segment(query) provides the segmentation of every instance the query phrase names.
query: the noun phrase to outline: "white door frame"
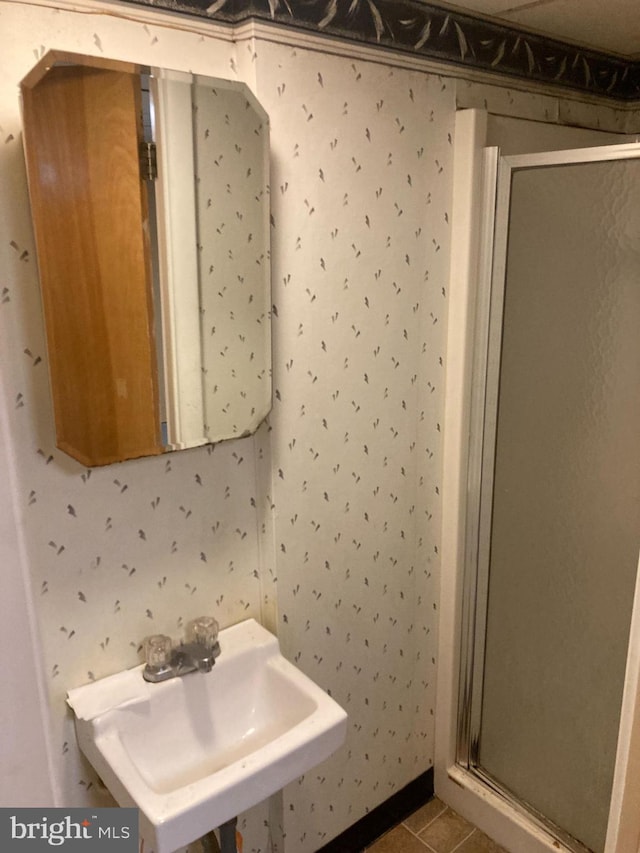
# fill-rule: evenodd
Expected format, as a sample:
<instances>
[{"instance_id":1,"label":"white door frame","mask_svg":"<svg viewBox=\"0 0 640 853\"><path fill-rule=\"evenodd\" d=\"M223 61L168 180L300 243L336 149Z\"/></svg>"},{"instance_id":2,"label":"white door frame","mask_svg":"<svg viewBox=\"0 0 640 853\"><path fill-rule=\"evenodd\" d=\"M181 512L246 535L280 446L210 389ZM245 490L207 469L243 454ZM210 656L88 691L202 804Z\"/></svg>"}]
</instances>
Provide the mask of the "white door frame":
<instances>
[{"instance_id":1,"label":"white door frame","mask_svg":"<svg viewBox=\"0 0 640 853\"><path fill-rule=\"evenodd\" d=\"M487 306L477 299L478 281L491 275L491 248L481 242L482 223L493 220L495 206L492 198L483 200L484 149L487 131L487 113L480 110L464 110L456 115L451 269L444 442L442 561L438 689L437 694L435 782L436 795L504 846L522 853L544 853L564 848L528 816L456 762L458 737L457 724L461 658L460 643L463 621L463 583L466 541L467 495L479 485L469 481L469 453L473 432L470 401L473 393L474 349L477 344L476 311L488 312ZM614 782L605 853L640 853L640 591L637 592L633 619ZM636 143L579 150L560 151L504 158L506 171L516 167L640 157L640 148Z\"/></svg>"},{"instance_id":2,"label":"white door frame","mask_svg":"<svg viewBox=\"0 0 640 853\"><path fill-rule=\"evenodd\" d=\"M0 698L0 723L2 727L0 742L0 807L38 807L62 805L55 780L53 751L50 734L42 649L37 627L19 504L19 487L11 441L5 384L0 373L0 564L3 570L2 603L0 610L0 643L6 652L2 667L3 688Z\"/></svg>"}]
</instances>

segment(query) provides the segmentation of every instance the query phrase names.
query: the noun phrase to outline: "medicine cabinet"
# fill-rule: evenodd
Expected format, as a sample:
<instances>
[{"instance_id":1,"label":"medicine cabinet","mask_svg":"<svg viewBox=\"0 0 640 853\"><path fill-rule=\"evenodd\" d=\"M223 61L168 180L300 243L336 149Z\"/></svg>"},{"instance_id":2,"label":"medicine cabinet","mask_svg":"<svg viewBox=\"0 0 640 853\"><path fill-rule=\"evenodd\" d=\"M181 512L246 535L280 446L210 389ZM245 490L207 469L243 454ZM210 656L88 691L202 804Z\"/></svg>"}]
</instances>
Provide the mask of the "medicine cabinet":
<instances>
[{"instance_id":1,"label":"medicine cabinet","mask_svg":"<svg viewBox=\"0 0 640 853\"><path fill-rule=\"evenodd\" d=\"M267 115L245 84L52 50L21 82L25 151L43 302L57 445L86 466L95 466L238 437L254 432L271 406L269 199L268 174L269 140Z\"/></svg>"}]
</instances>

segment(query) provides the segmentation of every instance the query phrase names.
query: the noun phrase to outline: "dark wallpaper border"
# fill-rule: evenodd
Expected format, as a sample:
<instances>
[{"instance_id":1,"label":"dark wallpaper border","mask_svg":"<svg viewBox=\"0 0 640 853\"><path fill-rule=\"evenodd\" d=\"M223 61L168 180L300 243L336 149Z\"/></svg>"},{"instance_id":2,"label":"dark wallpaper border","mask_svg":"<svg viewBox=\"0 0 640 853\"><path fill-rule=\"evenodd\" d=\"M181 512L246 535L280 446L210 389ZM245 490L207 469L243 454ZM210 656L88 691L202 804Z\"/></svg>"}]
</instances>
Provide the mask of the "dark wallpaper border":
<instances>
[{"instance_id":1,"label":"dark wallpaper border","mask_svg":"<svg viewBox=\"0 0 640 853\"><path fill-rule=\"evenodd\" d=\"M632 101L640 98L640 64L514 29L416 0L277 0L124 0L128 3L186 14L221 23L237 24L252 19L322 35L341 38L450 64L510 76L523 80L572 89L621 101Z\"/></svg>"}]
</instances>

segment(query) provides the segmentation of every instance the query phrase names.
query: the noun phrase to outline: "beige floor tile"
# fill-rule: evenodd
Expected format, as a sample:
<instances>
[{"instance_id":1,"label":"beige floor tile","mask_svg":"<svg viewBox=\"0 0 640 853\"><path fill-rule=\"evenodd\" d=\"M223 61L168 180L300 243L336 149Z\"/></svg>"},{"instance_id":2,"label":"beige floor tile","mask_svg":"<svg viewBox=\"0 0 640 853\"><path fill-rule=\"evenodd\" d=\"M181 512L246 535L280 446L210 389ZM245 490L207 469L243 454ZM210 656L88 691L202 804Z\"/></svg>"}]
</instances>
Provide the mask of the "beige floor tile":
<instances>
[{"instance_id":1,"label":"beige floor tile","mask_svg":"<svg viewBox=\"0 0 640 853\"><path fill-rule=\"evenodd\" d=\"M379 839L371 846L366 848L367 853L428 853L428 850L417 837L404 827L400 825L391 830Z\"/></svg>"},{"instance_id":2,"label":"beige floor tile","mask_svg":"<svg viewBox=\"0 0 640 853\"><path fill-rule=\"evenodd\" d=\"M409 828L413 832L417 834L443 812L447 807L442 801L435 797L421 807L403 821L403 824Z\"/></svg>"},{"instance_id":3,"label":"beige floor tile","mask_svg":"<svg viewBox=\"0 0 640 853\"><path fill-rule=\"evenodd\" d=\"M419 838L424 841L438 853L449 853L474 831L474 826L452 810L448 808L439 816L423 831L419 833Z\"/></svg>"},{"instance_id":4,"label":"beige floor tile","mask_svg":"<svg viewBox=\"0 0 640 853\"><path fill-rule=\"evenodd\" d=\"M465 841L456 849L456 853L507 853L507 851L479 830L477 828L469 838Z\"/></svg>"}]
</instances>

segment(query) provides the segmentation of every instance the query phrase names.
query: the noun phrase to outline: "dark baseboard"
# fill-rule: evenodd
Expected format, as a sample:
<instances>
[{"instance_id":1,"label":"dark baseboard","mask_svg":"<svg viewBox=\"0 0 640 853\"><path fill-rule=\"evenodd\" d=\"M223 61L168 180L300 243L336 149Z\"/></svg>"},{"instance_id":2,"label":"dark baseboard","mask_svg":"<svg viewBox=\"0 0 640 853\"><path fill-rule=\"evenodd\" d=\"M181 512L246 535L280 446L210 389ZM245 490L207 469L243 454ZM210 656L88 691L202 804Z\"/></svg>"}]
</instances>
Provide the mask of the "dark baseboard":
<instances>
[{"instance_id":1,"label":"dark baseboard","mask_svg":"<svg viewBox=\"0 0 640 853\"><path fill-rule=\"evenodd\" d=\"M434 777L433 768L431 768L366 815L336 838L320 849L317 853L360 853L382 835L431 799L434 794Z\"/></svg>"}]
</instances>

